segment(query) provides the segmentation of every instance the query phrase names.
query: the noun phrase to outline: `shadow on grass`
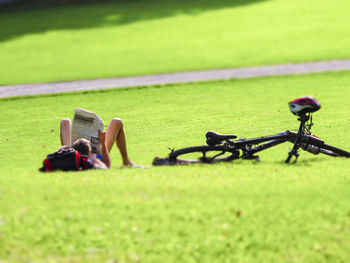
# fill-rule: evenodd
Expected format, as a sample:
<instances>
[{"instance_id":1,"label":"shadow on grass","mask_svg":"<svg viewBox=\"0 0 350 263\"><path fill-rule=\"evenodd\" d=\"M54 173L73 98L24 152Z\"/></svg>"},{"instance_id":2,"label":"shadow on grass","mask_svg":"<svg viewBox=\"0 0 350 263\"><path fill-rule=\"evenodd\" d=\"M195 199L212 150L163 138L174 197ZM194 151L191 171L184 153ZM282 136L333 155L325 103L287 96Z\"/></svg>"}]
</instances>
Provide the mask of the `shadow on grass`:
<instances>
[{"instance_id":1,"label":"shadow on grass","mask_svg":"<svg viewBox=\"0 0 350 263\"><path fill-rule=\"evenodd\" d=\"M303 156L299 157L297 161L295 161L295 158L292 159L290 163L285 163L285 160L279 163L281 164L287 166L285 167L291 166L289 167L299 166L303 167L307 166L313 166L314 164L321 163L325 161L327 161L327 159L326 159L310 155L312 156ZM332 158L331 156L330 158Z\"/></svg>"},{"instance_id":2,"label":"shadow on grass","mask_svg":"<svg viewBox=\"0 0 350 263\"><path fill-rule=\"evenodd\" d=\"M191 1L185 0L126 0L84 1L79 0L71 1L66 0L58 1L50 0L52 1L33 1L10 4L0 6L0 42L6 41L29 34L40 34L54 30L81 29L87 28L116 26L136 22L175 16L179 14L184 14L195 15L210 10L239 7L253 4L269 0L195 0Z\"/></svg>"}]
</instances>

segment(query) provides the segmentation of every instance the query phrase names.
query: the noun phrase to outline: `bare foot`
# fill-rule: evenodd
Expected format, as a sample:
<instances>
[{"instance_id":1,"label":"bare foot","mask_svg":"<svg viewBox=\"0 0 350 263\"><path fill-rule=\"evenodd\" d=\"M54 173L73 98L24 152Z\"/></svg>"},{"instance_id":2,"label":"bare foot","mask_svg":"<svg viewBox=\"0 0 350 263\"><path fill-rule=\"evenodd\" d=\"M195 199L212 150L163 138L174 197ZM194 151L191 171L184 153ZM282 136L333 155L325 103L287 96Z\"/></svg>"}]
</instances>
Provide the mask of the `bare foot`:
<instances>
[{"instance_id":1,"label":"bare foot","mask_svg":"<svg viewBox=\"0 0 350 263\"><path fill-rule=\"evenodd\" d=\"M123 166L131 167L135 167L140 166L136 164L130 160L127 160L127 161L123 163Z\"/></svg>"}]
</instances>

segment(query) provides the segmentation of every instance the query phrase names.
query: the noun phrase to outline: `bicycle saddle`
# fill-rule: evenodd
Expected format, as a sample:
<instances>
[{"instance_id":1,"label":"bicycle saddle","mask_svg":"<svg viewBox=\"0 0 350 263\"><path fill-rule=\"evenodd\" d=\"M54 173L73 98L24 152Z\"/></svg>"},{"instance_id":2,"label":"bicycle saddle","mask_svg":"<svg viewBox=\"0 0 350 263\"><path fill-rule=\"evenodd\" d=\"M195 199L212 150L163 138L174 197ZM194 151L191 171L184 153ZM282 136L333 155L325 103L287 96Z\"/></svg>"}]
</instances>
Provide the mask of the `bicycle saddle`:
<instances>
[{"instance_id":1,"label":"bicycle saddle","mask_svg":"<svg viewBox=\"0 0 350 263\"><path fill-rule=\"evenodd\" d=\"M321 106L320 102L316 99L310 96L304 96L306 97L301 97L289 102L290 111L295 115L300 116L317 111L321 108Z\"/></svg>"},{"instance_id":2,"label":"bicycle saddle","mask_svg":"<svg viewBox=\"0 0 350 263\"><path fill-rule=\"evenodd\" d=\"M235 135L225 135L217 133L213 131L210 131L206 133L206 139L207 137L206 143L211 146L213 146L222 142L223 141L230 139L235 139L238 137Z\"/></svg>"}]
</instances>

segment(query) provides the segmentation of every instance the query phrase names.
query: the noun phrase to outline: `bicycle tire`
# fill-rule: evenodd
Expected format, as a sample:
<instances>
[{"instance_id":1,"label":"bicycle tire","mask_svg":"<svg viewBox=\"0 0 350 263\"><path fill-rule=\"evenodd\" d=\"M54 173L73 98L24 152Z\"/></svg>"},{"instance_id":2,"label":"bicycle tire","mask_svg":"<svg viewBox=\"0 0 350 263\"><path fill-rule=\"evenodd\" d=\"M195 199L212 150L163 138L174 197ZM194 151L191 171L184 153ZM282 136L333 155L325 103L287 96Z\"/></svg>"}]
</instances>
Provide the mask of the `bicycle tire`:
<instances>
[{"instance_id":1,"label":"bicycle tire","mask_svg":"<svg viewBox=\"0 0 350 263\"><path fill-rule=\"evenodd\" d=\"M305 150L311 153L316 154L322 153L323 154L335 157L345 157L349 158L350 156L350 152L348 152L342 149L326 144L322 144L321 146L313 144L308 144L307 148L306 149L302 147Z\"/></svg>"},{"instance_id":2,"label":"bicycle tire","mask_svg":"<svg viewBox=\"0 0 350 263\"><path fill-rule=\"evenodd\" d=\"M205 163L228 162L239 158L239 150L232 148L228 148L224 146L212 146L204 145L202 146L198 146L188 147L177 150L174 151L169 154L169 159L172 160L176 160L194 163L196 162ZM206 157L206 154L210 152L222 152L222 154L227 153L231 153L231 155L223 157L219 157L219 153L216 156L212 157ZM202 153L203 155L202 157L195 160L191 159L187 159L186 154L190 154L193 153Z\"/></svg>"},{"instance_id":3,"label":"bicycle tire","mask_svg":"<svg viewBox=\"0 0 350 263\"><path fill-rule=\"evenodd\" d=\"M336 154L336 155L333 156L337 156L350 158L350 152L344 150L337 147L332 146L327 144L323 144L325 145L322 145L321 150L320 152L326 154L331 155L327 153L322 151L322 149L327 150Z\"/></svg>"}]
</instances>

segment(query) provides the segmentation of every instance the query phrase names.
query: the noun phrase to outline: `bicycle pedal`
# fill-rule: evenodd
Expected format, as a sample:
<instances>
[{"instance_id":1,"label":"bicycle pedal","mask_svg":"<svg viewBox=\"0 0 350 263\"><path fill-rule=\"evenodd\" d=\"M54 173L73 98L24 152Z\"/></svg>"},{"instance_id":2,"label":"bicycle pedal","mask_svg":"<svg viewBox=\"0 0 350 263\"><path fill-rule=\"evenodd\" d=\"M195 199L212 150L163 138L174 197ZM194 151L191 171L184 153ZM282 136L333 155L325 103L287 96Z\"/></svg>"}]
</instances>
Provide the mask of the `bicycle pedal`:
<instances>
[{"instance_id":1,"label":"bicycle pedal","mask_svg":"<svg viewBox=\"0 0 350 263\"><path fill-rule=\"evenodd\" d=\"M260 161L260 157L256 155L251 155L253 156L243 156L242 159L249 160L253 160Z\"/></svg>"}]
</instances>

